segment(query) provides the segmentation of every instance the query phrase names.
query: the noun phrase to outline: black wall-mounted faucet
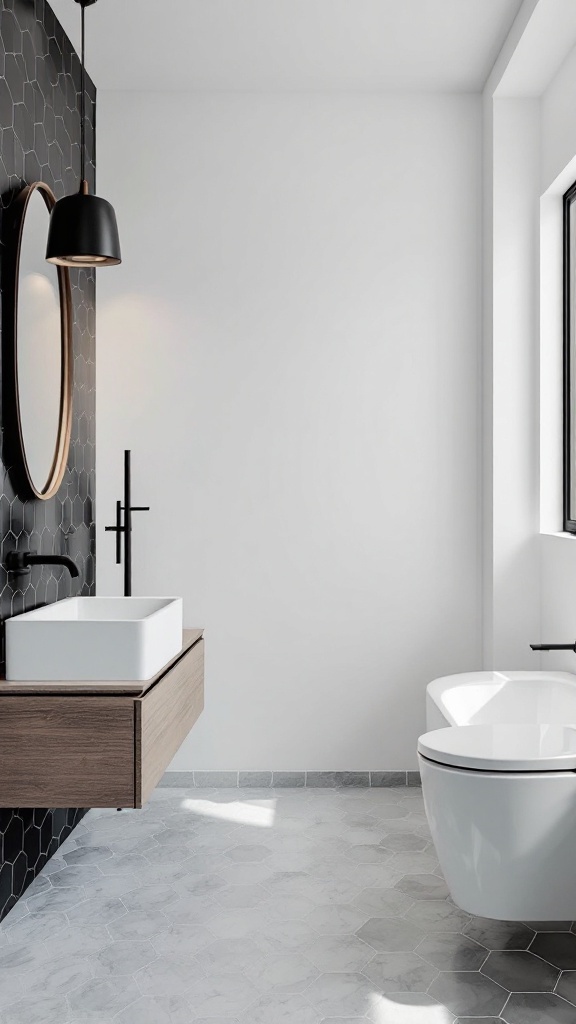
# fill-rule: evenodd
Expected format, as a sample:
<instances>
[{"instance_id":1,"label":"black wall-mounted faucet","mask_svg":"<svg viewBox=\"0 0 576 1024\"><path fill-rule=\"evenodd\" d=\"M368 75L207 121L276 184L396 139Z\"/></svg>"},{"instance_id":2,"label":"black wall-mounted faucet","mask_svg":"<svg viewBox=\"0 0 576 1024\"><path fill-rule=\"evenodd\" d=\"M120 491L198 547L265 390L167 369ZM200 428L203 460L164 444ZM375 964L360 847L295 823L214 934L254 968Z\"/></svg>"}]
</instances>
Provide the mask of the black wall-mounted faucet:
<instances>
[{"instance_id":1,"label":"black wall-mounted faucet","mask_svg":"<svg viewBox=\"0 0 576 1024\"><path fill-rule=\"evenodd\" d=\"M569 644L537 644L535 645L531 644L530 646L533 651L545 651L568 650L576 654L576 642Z\"/></svg>"},{"instance_id":2,"label":"black wall-mounted faucet","mask_svg":"<svg viewBox=\"0 0 576 1024\"><path fill-rule=\"evenodd\" d=\"M6 555L5 567L8 572L19 575L30 573L32 565L58 565L67 568L70 573L71 577L76 578L80 575L79 570L75 563L70 557L63 555L43 555L35 552L21 551L11 551Z\"/></svg>"},{"instance_id":3,"label":"black wall-mounted faucet","mask_svg":"<svg viewBox=\"0 0 576 1024\"><path fill-rule=\"evenodd\" d=\"M124 596L132 596L132 516L133 512L150 511L150 506L132 506L131 468L131 450L124 450L124 494L123 503L119 499L116 503L116 522L114 526L105 526L105 532L116 532L116 564L122 564L122 537L124 541Z\"/></svg>"}]
</instances>

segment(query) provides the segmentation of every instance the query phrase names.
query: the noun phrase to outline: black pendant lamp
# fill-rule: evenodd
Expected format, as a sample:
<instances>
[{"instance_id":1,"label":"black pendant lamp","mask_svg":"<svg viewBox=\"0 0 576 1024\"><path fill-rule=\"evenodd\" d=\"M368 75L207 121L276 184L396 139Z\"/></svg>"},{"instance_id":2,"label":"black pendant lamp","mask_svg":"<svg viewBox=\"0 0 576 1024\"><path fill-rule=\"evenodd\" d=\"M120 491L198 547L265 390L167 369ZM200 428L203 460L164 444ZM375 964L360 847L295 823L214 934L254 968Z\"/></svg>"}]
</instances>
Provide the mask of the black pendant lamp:
<instances>
[{"instance_id":1,"label":"black pendant lamp","mask_svg":"<svg viewBox=\"0 0 576 1024\"><path fill-rule=\"evenodd\" d=\"M85 169L86 162L85 129L86 114L85 102L85 9L97 0L74 0L82 7L81 28L82 41L81 74L81 180L79 193L64 197L55 204L50 219L46 257L49 262L62 266L73 267L97 267L112 266L121 263L121 252L115 212L111 204L105 200L90 194Z\"/></svg>"}]
</instances>

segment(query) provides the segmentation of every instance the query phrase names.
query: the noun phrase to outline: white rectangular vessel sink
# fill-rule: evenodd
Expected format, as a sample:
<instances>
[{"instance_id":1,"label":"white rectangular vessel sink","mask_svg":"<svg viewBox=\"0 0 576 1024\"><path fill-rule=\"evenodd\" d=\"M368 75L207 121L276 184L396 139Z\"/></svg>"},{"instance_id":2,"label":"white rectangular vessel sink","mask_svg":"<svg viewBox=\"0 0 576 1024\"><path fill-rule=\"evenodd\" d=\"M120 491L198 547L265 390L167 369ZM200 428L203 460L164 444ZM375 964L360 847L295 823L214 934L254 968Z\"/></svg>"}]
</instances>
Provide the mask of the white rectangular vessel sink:
<instances>
[{"instance_id":1,"label":"white rectangular vessel sink","mask_svg":"<svg viewBox=\"0 0 576 1024\"><path fill-rule=\"evenodd\" d=\"M6 621L6 680L11 681L128 681L149 679L182 650L182 598L118 597L77 597L60 601L41 608L12 617Z\"/></svg>"}]
</instances>

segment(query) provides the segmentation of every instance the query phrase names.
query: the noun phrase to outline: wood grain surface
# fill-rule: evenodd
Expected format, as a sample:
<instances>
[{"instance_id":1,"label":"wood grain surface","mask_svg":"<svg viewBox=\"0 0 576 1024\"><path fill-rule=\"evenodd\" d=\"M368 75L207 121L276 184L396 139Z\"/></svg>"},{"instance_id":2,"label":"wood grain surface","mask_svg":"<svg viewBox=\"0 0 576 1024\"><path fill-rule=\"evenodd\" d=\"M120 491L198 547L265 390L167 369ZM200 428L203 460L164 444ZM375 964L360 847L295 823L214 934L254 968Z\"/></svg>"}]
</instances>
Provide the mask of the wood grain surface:
<instances>
[{"instance_id":1,"label":"wood grain surface","mask_svg":"<svg viewBox=\"0 0 576 1024\"><path fill-rule=\"evenodd\" d=\"M134 794L134 703L131 698L113 697L27 697L19 700L0 697L0 807L88 807L133 806Z\"/></svg>"},{"instance_id":2,"label":"wood grain surface","mask_svg":"<svg viewBox=\"0 0 576 1024\"><path fill-rule=\"evenodd\" d=\"M69 692L46 693L46 688L55 684L5 684L0 690L0 807L142 807L203 709L204 671L204 643L201 630L185 630L181 654L144 686L140 682L138 695L130 693L111 695L106 691L90 695L77 688ZM4 688L24 685L37 688L18 694Z\"/></svg>"},{"instance_id":3,"label":"wood grain surface","mask_svg":"<svg viewBox=\"0 0 576 1024\"><path fill-rule=\"evenodd\" d=\"M204 640L199 640L181 659L173 669L145 695L135 700L135 803L138 808L144 805L177 751L197 720L204 707Z\"/></svg>"}]
</instances>

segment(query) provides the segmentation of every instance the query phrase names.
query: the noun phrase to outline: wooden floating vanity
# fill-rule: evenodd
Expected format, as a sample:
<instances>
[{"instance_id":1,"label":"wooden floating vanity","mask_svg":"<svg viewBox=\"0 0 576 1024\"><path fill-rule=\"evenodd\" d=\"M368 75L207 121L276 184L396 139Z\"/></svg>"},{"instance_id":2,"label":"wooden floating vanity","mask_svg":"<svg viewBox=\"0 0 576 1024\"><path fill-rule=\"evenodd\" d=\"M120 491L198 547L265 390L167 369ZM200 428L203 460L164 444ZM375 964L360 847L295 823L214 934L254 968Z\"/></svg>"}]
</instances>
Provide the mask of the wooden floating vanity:
<instances>
[{"instance_id":1,"label":"wooden floating vanity","mask_svg":"<svg viewBox=\"0 0 576 1024\"><path fill-rule=\"evenodd\" d=\"M204 708L204 649L203 630L184 630L182 651L155 676L146 682L10 682L0 679L0 807L97 807L142 808Z\"/></svg>"}]
</instances>

